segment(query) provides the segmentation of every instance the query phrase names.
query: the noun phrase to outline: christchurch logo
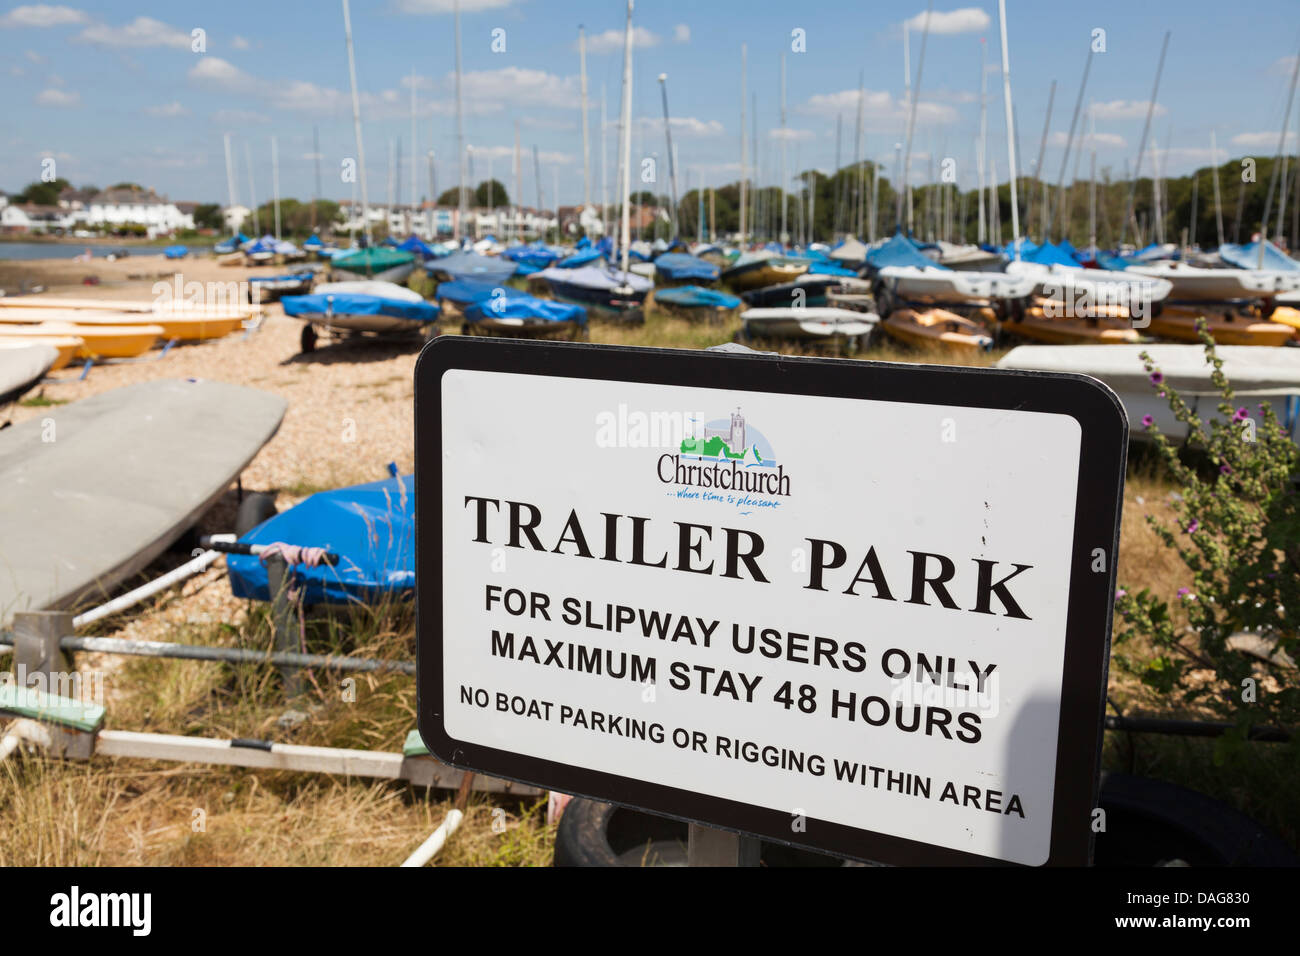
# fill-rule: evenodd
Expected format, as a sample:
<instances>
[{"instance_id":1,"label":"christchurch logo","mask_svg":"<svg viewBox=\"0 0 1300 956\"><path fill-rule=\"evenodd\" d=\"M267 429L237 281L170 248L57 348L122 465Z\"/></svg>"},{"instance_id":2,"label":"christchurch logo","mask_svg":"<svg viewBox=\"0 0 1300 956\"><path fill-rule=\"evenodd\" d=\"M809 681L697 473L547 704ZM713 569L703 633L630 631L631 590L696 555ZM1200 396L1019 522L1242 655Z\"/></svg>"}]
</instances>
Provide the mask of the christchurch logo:
<instances>
[{"instance_id":1,"label":"christchurch logo","mask_svg":"<svg viewBox=\"0 0 1300 956\"><path fill-rule=\"evenodd\" d=\"M790 495L790 479L776 459L771 444L759 430L748 425L741 411L738 407L727 419L719 419L703 423L697 435L686 437L681 441L678 454L664 454L658 459L657 476L662 483L705 489L703 493L680 491L678 496L693 497L698 496L707 501L723 501L741 507L774 507L779 503L749 497L750 494L786 497Z\"/></svg>"}]
</instances>

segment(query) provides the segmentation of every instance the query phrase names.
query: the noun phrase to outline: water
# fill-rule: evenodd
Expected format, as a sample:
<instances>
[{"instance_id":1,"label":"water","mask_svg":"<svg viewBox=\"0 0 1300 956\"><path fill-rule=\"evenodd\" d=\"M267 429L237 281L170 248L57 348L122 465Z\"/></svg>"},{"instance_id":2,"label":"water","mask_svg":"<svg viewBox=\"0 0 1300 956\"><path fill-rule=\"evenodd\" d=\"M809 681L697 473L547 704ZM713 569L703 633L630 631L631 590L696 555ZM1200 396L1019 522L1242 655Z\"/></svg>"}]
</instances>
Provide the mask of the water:
<instances>
[{"instance_id":1,"label":"water","mask_svg":"<svg viewBox=\"0 0 1300 956\"><path fill-rule=\"evenodd\" d=\"M162 256L163 246L138 247L126 246L122 247L99 244L89 246L76 243L26 242L0 242L0 260L70 259L83 254L89 249L93 258L102 259L119 248L126 248L132 257ZM180 242L189 247L191 255L210 251L210 246L195 246Z\"/></svg>"}]
</instances>

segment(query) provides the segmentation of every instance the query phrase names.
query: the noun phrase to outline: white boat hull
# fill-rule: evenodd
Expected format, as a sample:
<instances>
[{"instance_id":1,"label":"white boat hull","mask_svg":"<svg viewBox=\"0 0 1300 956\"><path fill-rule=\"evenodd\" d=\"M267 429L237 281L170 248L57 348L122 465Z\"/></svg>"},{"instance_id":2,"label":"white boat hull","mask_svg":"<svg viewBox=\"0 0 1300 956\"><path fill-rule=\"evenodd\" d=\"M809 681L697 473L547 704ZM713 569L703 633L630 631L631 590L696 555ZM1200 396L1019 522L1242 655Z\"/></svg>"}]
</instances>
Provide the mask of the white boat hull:
<instances>
[{"instance_id":1,"label":"white boat hull","mask_svg":"<svg viewBox=\"0 0 1300 956\"><path fill-rule=\"evenodd\" d=\"M877 314L837 308L771 308L747 310L741 314L746 334L754 338L781 338L814 340L834 337L853 338L871 333L879 320Z\"/></svg>"},{"instance_id":2,"label":"white boat hull","mask_svg":"<svg viewBox=\"0 0 1300 956\"><path fill-rule=\"evenodd\" d=\"M1173 285L1169 299L1176 301L1221 301L1265 297L1300 290L1300 272L1285 272L1231 269L1211 269L1186 266L1179 263L1158 263L1160 264L1131 266L1125 271L1144 276L1165 279Z\"/></svg>"},{"instance_id":3,"label":"white boat hull","mask_svg":"<svg viewBox=\"0 0 1300 956\"><path fill-rule=\"evenodd\" d=\"M878 275L890 291L904 300L922 299L937 302L962 302L974 299L1009 298L1022 298L1028 296L1034 288L1034 278L1001 273L947 270L949 269L889 266L879 270Z\"/></svg>"},{"instance_id":4,"label":"white boat hull","mask_svg":"<svg viewBox=\"0 0 1300 956\"><path fill-rule=\"evenodd\" d=\"M1032 294L1061 301L1076 301L1085 296L1099 304L1125 304L1139 301L1150 303L1162 301L1170 295L1174 285L1167 279L1120 272L1110 272L1018 261L1011 261L1006 268L1008 274L1030 278L1036 282Z\"/></svg>"},{"instance_id":5,"label":"white boat hull","mask_svg":"<svg viewBox=\"0 0 1300 956\"><path fill-rule=\"evenodd\" d=\"M412 261L388 269L374 275L369 275L354 272L334 266L331 269L331 278L341 281L384 281L399 284L405 281L413 272L416 267L416 263Z\"/></svg>"}]
</instances>

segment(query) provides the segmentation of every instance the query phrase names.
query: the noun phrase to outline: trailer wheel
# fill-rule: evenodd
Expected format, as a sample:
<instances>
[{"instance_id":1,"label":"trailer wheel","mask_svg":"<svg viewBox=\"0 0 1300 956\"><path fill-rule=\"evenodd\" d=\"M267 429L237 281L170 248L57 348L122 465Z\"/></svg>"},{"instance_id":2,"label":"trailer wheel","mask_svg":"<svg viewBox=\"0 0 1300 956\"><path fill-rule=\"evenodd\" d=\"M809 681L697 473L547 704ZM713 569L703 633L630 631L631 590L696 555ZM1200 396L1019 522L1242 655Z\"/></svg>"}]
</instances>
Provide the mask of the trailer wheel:
<instances>
[{"instance_id":1,"label":"trailer wheel","mask_svg":"<svg viewBox=\"0 0 1300 956\"><path fill-rule=\"evenodd\" d=\"M300 347L302 353L309 353L315 350L318 339L318 334L312 325L309 323L303 326L300 338Z\"/></svg>"},{"instance_id":2,"label":"trailer wheel","mask_svg":"<svg viewBox=\"0 0 1300 956\"><path fill-rule=\"evenodd\" d=\"M583 798L575 797L567 803L556 832L554 865L584 867L684 866L687 860L687 823ZM764 842L761 853L762 863L767 866L818 867L856 866L861 865L820 853Z\"/></svg>"},{"instance_id":3,"label":"trailer wheel","mask_svg":"<svg viewBox=\"0 0 1300 956\"><path fill-rule=\"evenodd\" d=\"M238 537L242 537L264 522L277 514L275 495L263 493L253 493L245 496L238 508L235 524L235 532Z\"/></svg>"}]
</instances>

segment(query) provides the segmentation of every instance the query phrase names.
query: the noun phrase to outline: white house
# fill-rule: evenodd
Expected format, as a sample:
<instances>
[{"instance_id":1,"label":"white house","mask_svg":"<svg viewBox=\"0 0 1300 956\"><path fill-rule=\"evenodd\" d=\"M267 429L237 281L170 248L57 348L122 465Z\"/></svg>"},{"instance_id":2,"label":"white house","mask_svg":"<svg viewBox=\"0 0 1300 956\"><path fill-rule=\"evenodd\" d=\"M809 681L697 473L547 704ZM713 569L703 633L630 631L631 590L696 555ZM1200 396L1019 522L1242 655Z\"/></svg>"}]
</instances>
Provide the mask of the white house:
<instances>
[{"instance_id":1,"label":"white house","mask_svg":"<svg viewBox=\"0 0 1300 956\"><path fill-rule=\"evenodd\" d=\"M144 225L150 237L194 228L193 214L184 212L176 204L152 190L122 188L104 190L83 201L85 208L76 212L76 219L92 226L104 226L111 229L129 225Z\"/></svg>"},{"instance_id":2,"label":"white house","mask_svg":"<svg viewBox=\"0 0 1300 956\"><path fill-rule=\"evenodd\" d=\"M48 206L32 204L14 204L6 203L0 210L0 228L8 232L50 232L70 229L74 221L72 214L55 206Z\"/></svg>"}]
</instances>

